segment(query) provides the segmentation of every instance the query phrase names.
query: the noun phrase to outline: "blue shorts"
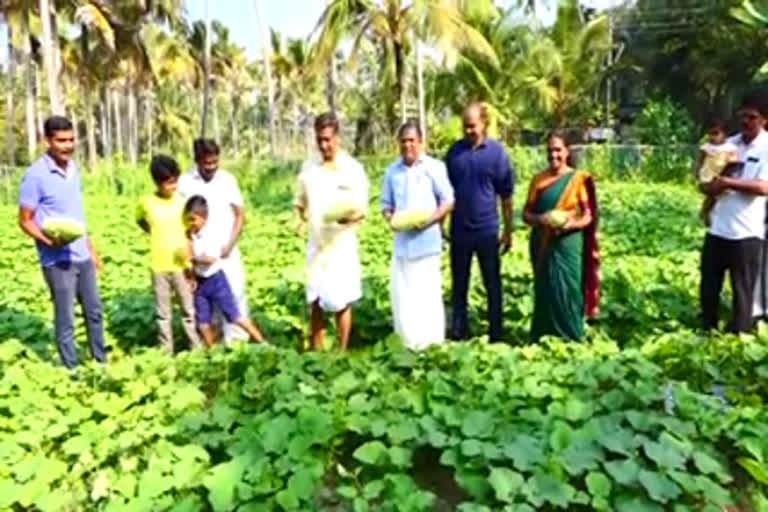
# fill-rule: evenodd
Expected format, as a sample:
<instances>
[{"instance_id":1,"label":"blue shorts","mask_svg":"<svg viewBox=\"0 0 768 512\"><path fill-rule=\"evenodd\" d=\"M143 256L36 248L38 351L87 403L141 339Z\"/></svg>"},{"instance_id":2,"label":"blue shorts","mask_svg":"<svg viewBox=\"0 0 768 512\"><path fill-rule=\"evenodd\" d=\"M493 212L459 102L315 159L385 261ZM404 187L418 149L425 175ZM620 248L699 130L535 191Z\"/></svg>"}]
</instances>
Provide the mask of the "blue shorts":
<instances>
[{"instance_id":1,"label":"blue shorts","mask_svg":"<svg viewBox=\"0 0 768 512\"><path fill-rule=\"evenodd\" d=\"M198 325L211 323L214 306L221 310L227 322L232 323L239 318L240 314L237 307L231 287L223 271L221 270L208 277L198 277L198 282L194 297L196 320Z\"/></svg>"}]
</instances>

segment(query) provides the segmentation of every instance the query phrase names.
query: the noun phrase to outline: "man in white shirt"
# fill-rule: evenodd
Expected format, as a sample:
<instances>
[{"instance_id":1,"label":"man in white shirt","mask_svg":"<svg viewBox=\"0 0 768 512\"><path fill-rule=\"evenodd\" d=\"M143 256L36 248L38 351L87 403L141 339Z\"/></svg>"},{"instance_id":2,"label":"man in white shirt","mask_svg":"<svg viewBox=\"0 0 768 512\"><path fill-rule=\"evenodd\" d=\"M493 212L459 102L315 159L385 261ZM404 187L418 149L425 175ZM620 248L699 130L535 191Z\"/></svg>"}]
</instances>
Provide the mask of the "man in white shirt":
<instances>
[{"instance_id":1,"label":"man in white shirt","mask_svg":"<svg viewBox=\"0 0 768 512\"><path fill-rule=\"evenodd\" d=\"M310 339L314 349L321 349L324 342L325 323L324 312L331 312L335 315L340 347L343 351L347 346L352 324L351 303L361 298L361 268L355 231L358 223L364 219L368 202L368 181L362 165L340 149L338 133L339 129L337 118L332 114L322 114L315 120L315 133L320 156L306 160L298 177L294 207L298 220L308 222L306 301L311 305ZM341 201L356 206L341 219L331 222L324 218L327 212Z\"/></svg>"},{"instance_id":2,"label":"man in white shirt","mask_svg":"<svg viewBox=\"0 0 768 512\"><path fill-rule=\"evenodd\" d=\"M196 167L179 178L178 191L185 200L198 194L206 199L209 209L208 224L221 238L221 246L222 268L232 289L238 308L243 316L248 316L248 311L245 290L245 276L237 243L244 223L243 198L235 177L226 171L218 168L220 149L215 141L201 138L194 141L193 147ZM247 339L248 335L238 325L228 324L224 327L224 340Z\"/></svg>"},{"instance_id":3,"label":"man in white shirt","mask_svg":"<svg viewBox=\"0 0 768 512\"><path fill-rule=\"evenodd\" d=\"M719 301L726 271L728 271L733 292L732 317L727 327L729 332L742 332L750 330L753 324L753 300L760 267L762 245L765 237L766 197L768 193L768 134L762 129L768 116L768 97L763 93L752 93L743 99L739 112L741 123L741 133L728 140L738 148L739 162L734 170L700 187L703 193L717 198L711 214L711 222L702 253L700 293L703 325L705 329L717 329Z\"/></svg>"}]
</instances>

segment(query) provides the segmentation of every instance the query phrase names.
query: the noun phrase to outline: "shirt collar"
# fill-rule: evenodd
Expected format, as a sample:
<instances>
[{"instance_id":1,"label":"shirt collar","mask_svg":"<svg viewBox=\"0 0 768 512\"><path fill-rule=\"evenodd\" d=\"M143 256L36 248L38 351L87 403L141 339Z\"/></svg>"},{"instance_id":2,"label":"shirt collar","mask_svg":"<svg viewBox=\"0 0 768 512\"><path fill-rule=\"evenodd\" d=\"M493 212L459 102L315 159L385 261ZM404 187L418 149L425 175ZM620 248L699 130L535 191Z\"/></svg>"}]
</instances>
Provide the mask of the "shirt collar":
<instances>
[{"instance_id":1,"label":"shirt collar","mask_svg":"<svg viewBox=\"0 0 768 512\"><path fill-rule=\"evenodd\" d=\"M403 157L401 155L398 159L399 166L404 169L408 169L416 167L424 163L426 155L422 151L413 163L412 165L408 166L404 161Z\"/></svg>"},{"instance_id":2,"label":"shirt collar","mask_svg":"<svg viewBox=\"0 0 768 512\"><path fill-rule=\"evenodd\" d=\"M222 169L218 168L209 181L206 181L202 175L198 167L196 165L193 169L193 177L198 180L204 183L211 183L215 181L219 175Z\"/></svg>"},{"instance_id":3,"label":"shirt collar","mask_svg":"<svg viewBox=\"0 0 768 512\"><path fill-rule=\"evenodd\" d=\"M73 174L75 169L72 160L67 161L67 169L62 169L47 152L43 154L43 160L46 164L49 171L59 174L65 178L67 178Z\"/></svg>"},{"instance_id":4,"label":"shirt collar","mask_svg":"<svg viewBox=\"0 0 768 512\"><path fill-rule=\"evenodd\" d=\"M738 142L742 145L746 147L761 146L768 146L768 133L765 129L761 129L757 136L749 142L746 142L743 138L743 134L739 134Z\"/></svg>"},{"instance_id":5,"label":"shirt collar","mask_svg":"<svg viewBox=\"0 0 768 512\"><path fill-rule=\"evenodd\" d=\"M488 142L489 139L487 135L486 135L480 143L475 148L472 144L466 137L463 139L465 143L467 148L472 149L477 149L484 148L487 146Z\"/></svg>"}]
</instances>

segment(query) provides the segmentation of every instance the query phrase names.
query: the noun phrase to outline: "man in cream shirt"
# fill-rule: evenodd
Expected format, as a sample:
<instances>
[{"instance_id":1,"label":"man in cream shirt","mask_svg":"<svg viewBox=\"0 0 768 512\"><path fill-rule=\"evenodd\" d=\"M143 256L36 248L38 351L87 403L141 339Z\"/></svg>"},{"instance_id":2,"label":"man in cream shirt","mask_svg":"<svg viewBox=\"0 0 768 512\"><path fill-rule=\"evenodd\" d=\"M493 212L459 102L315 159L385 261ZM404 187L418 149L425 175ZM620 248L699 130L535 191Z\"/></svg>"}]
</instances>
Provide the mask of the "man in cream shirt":
<instances>
[{"instance_id":1,"label":"man in cream shirt","mask_svg":"<svg viewBox=\"0 0 768 512\"><path fill-rule=\"evenodd\" d=\"M338 122L333 114L322 114L315 120L315 133L320 156L310 159L303 164L298 180L294 207L297 217L308 224L306 301L311 305L310 339L314 349L323 347L325 328L324 312L331 312L335 315L340 347L343 351L347 346L352 324L351 304L362 296L361 283L361 270L356 233L356 225L364 219L368 201L368 181L362 166L348 154L340 150L338 133L339 129ZM342 201L358 205L355 211L336 222L326 222L323 216L336 203Z\"/></svg>"},{"instance_id":2,"label":"man in cream shirt","mask_svg":"<svg viewBox=\"0 0 768 512\"><path fill-rule=\"evenodd\" d=\"M719 301L726 271L728 271L733 292L732 317L727 327L728 332L742 332L750 330L753 324L754 301L760 268L762 247L765 236L766 200L768 193L768 135L763 129L768 109L768 97L761 93L753 93L744 98L740 107L741 133L728 140L738 148L739 163L736 170L709 183L701 185L702 192L717 198L711 214L711 222L702 253L700 293L703 325L705 329L717 329Z\"/></svg>"}]
</instances>

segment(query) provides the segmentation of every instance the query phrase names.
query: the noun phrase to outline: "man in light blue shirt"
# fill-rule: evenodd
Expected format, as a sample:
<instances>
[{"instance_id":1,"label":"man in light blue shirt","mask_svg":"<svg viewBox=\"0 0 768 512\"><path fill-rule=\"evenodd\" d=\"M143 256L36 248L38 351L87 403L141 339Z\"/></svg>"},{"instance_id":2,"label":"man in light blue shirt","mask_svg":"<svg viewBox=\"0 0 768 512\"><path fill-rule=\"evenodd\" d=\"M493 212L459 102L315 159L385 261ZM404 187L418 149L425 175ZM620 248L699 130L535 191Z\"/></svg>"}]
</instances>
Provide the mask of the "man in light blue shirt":
<instances>
[{"instance_id":1,"label":"man in light blue shirt","mask_svg":"<svg viewBox=\"0 0 768 512\"><path fill-rule=\"evenodd\" d=\"M59 353L64 367L75 368L77 360L74 344L74 302L76 296L82 304L91 352L96 361L104 362L106 358L103 337L101 304L96 281L95 266L99 266L99 260L88 238L83 236L69 243L63 243L46 235L41 228L47 218L64 218L78 222L85 227L85 217L82 202L80 176L72 157L75 145L73 126L68 119L55 115L45 122L44 129L48 150L25 171L19 190L19 225L26 234L35 240L44 277L54 302L55 334Z\"/></svg>"},{"instance_id":2,"label":"man in light blue shirt","mask_svg":"<svg viewBox=\"0 0 768 512\"><path fill-rule=\"evenodd\" d=\"M424 154L421 130L417 123L409 121L400 128L398 135L402 156L390 165L383 179L380 198L383 215L394 231L394 248L392 261L390 291L395 331L409 348L420 349L430 344L443 342L445 335L445 317L442 297L441 274L441 259L442 237L440 223L453 208L454 194L443 163ZM397 214L425 212L417 225L403 229L398 222L393 222Z\"/></svg>"}]
</instances>

